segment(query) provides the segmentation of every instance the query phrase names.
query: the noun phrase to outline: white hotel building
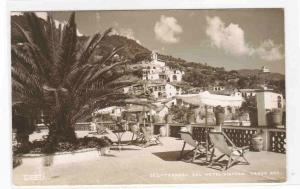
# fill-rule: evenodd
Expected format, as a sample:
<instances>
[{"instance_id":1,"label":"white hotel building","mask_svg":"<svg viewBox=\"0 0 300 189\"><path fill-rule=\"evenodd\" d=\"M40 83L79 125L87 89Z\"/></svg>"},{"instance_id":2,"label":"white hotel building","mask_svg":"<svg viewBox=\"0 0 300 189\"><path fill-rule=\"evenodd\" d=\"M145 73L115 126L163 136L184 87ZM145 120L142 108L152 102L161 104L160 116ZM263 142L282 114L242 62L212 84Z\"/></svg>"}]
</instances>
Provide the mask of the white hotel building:
<instances>
[{"instance_id":1,"label":"white hotel building","mask_svg":"<svg viewBox=\"0 0 300 189\"><path fill-rule=\"evenodd\" d=\"M143 61L140 63L143 68L143 75L142 79L145 80L160 80L170 82L180 82L182 81L182 77L184 74L184 72L179 70L173 70L169 68L169 67L164 64L166 63L159 60L158 61L157 54L154 52L152 52L152 56L151 61Z\"/></svg>"}]
</instances>

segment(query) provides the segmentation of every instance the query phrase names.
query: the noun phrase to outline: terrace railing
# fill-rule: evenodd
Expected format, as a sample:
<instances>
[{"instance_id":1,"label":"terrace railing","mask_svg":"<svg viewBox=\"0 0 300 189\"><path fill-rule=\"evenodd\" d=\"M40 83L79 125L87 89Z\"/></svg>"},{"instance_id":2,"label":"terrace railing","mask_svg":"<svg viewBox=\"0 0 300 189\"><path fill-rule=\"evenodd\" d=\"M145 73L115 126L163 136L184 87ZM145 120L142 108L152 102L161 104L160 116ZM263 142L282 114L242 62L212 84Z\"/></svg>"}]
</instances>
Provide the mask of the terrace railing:
<instances>
[{"instance_id":1,"label":"terrace railing","mask_svg":"<svg viewBox=\"0 0 300 189\"><path fill-rule=\"evenodd\" d=\"M236 146L251 146L251 141L254 135L258 133L262 134L263 140L263 150L282 153L286 153L286 130L281 128L259 127L233 126L222 126L222 129L226 134L232 141ZM211 125L206 127L204 124L190 124L186 125L182 124L153 124L153 128L154 134L158 134L160 126L166 126L167 136L179 138L180 137L179 133L182 127L189 126L190 130L195 138L200 141L205 141L207 138L206 132L207 134L208 129L212 129L215 127Z\"/></svg>"},{"instance_id":2,"label":"terrace railing","mask_svg":"<svg viewBox=\"0 0 300 189\"><path fill-rule=\"evenodd\" d=\"M91 122L79 122L81 123L76 123L75 126L75 130L78 131L91 131ZM112 131L114 127L115 129L116 124L113 122L97 122L95 123L100 124L105 127L109 129L112 129Z\"/></svg>"},{"instance_id":3,"label":"terrace railing","mask_svg":"<svg viewBox=\"0 0 300 189\"><path fill-rule=\"evenodd\" d=\"M286 153L286 130L281 128L259 127L234 126L222 126L222 129L232 141L236 146L251 146L251 140L255 134L260 133L263 138L263 150L281 153ZM188 124L186 125L182 124L168 123L170 124L162 123L155 123L151 124L146 122L146 126L151 126L154 134L159 134L160 127L166 127L167 135L171 137L180 138L180 134L179 133L182 127L189 127L190 131L197 140L201 141L205 141L207 136L206 134L208 129L212 129L216 126L211 125L207 126L203 124ZM91 130L90 122L85 122L83 123L77 123L75 126L75 130L87 131ZM98 124L102 124L105 128L112 129L117 125L113 122L97 122Z\"/></svg>"}]
</instances>

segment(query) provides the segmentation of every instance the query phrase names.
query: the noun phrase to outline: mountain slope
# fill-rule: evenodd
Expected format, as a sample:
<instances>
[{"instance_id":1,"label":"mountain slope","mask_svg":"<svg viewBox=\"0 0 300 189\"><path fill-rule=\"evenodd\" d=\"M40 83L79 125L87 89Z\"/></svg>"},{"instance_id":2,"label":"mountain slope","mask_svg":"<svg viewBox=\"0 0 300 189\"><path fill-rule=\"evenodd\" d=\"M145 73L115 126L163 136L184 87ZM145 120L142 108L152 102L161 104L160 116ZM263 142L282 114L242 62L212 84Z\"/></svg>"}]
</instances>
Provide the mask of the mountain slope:
<instances>
[{"instance_id":1,"label":"mountain slope","mask_svg":"<svg viewBox=\"0 0 300 189\"><path fill-rule=\"evenodd\" d=\"M277 73L262 73L261 70L257 69L239 69L241 70L236 70L239 74L240 75L244 77L253 76L258 76L259 78L263 77L268 80L273 80L275 81L284 79L285 76L283 74Z\"/></svg>"},{"instance_id":2,"label":"mountain slope","mask_svg":"<svg viewBox=\"0 0 300 189\"><path fill-rule=\"evenodd\" d=\"M226 86L229 88L258 88L262 83L262 81L268 84L270 88L273 88L280 92L284 92L284 84L285 79L284 75L277 73L267 73L261 74L260 70L256 69L250 70L251 69L246 69L227 71L222 68L210 66L209 65L197 62L189 62L185 60L168 55L158 54L158 58L166 63L166 65L174 69L179 69L185 72L183 79L187 86L194 87L207 87L213 85L221 85ZM131 65L143 60L151 58L151 51L145 47L139 44L135 41L119 35L112 35L105 38L102 46L96 50L95 55L100 56L106 56L110 52L112 48L119 47L123 47L118 53L119 56L132 59ZM11 16L12 23L17 23L27 29L25 16ZM12 24L12 44L22 42L22 39L16 30L16 26ZM141 76L141 72L135 72L131 77L136 80L136 78ZM82 36L79 40L83 42L89 38L86 36ZM40 18L41 22L46 22L41 19Z\"/></svg>"}]
</instances>

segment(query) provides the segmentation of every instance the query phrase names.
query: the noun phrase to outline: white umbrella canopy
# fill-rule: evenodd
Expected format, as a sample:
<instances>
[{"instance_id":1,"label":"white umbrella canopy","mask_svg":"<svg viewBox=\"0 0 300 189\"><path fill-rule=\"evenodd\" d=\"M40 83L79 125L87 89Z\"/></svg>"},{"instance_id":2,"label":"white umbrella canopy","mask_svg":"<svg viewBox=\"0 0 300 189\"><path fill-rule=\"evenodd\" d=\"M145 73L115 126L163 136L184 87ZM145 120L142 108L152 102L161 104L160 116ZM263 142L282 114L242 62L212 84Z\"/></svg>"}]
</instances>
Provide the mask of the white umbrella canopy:
<instances>
[{"instance_id":1,"label":"white umbrella canopy","mask_svg":"<svg viewBox=\"0 0 300 189\"><path fill-rule=\"evenodd\" d=\"M207 91L203 92L198 93L200 94L194 94L180 95L176 96L177 99L181 99L183 102L197 106L204 105L216 107L217 106L225 107L229 106L232 107L241 107L242 103L245 100L240 96L232 96L220 95L212 94Z\"/></svg>"}]
</instances>

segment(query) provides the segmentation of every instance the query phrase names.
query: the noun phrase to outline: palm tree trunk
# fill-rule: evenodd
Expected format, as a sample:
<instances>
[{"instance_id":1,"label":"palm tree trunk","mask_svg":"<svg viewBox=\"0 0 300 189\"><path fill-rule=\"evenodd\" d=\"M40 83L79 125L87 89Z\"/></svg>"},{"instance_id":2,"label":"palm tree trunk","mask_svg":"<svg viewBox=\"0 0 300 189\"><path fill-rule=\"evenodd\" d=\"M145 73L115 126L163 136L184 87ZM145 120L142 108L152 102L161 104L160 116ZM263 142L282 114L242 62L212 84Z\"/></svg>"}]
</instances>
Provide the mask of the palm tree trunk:
<instances>
[{"instance_id":1,"label":"palm tree trunk","mask_svg":"<svg viewBox=\"0 0 300 189\"><path fill-rule=\"evenodd\" d=\"M59 111L56 115L54 119L55 119L53 123L50 125L49 130L49 134L48 138L53 145L56 145L61 142L68 142L75 143L76 141L76 136L74 128L72 126L70 119L68 119L68 117L65 111Z\"/></svg>"},{"instance_id":2,"label":"palm tree trunk","mask_svg":"<svg viewBox=\"0 0 300 189\"><path fill-rule=\"evenodd\" d=\"M70 119L68 117L68 112L65 107L60 107L60 103L58 90L56 89L55 88L54 92L56 108L58 110L54 118L54 122L49 128L49 135L48 139L50 140L49 142L53 144L51 145L56 145L60 142L69 142L73 143L76 142L76 135L73 127L72 126Z\"/></svg>"}]
</instances>

